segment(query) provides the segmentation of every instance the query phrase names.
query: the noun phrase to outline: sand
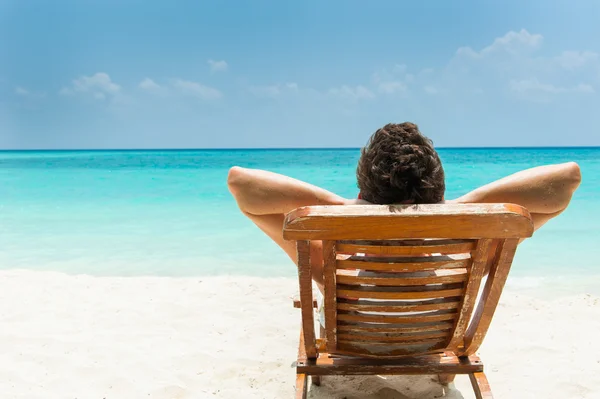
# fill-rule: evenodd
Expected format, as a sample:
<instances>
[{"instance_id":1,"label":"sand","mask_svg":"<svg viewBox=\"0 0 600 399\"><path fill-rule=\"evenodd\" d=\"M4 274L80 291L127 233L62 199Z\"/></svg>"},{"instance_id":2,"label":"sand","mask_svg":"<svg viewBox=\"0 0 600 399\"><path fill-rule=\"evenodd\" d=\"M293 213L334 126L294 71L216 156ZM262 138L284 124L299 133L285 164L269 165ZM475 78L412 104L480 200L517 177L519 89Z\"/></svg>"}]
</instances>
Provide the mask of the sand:
<instances>
[{"instance_id":1,"label":"sand","mask_svg":"<svg viewBox=\"0 0 600 399\"><path fill-rule=\"evenodd\" d=\"M0 279L0 398L68 398L72 399L159 398L293 398L295 371L292 365L296 355L300 313L292 307L291 298L297 290L296 280L233 277L172 278L160 277L106 277L72 276L51 272L1 271ZM600 301L598 297L584 294L542 299L511 291L509 287L505 292L488 336L480 351L495 398L600 398ZM376 377L327 377L320 388L312 388L309 398L474 398L467 377L458 376L455 384L444 390L431 376L403 377Z\"/></svg>"}]
</instances>

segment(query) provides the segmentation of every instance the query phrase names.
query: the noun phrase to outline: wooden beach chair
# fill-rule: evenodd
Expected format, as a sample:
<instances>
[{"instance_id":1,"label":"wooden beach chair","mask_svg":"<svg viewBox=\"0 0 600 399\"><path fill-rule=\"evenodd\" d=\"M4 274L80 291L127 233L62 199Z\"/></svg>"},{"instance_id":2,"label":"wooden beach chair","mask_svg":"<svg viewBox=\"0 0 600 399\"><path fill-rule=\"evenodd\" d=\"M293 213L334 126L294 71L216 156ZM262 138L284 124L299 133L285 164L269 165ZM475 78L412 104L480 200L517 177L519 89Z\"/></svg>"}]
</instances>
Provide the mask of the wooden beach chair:
<instances>
[{"instance_id":1,"label":"wooden beach chair","mask_svg":"<svg viewBox=\"0 0 600 399\"><path fill-rule=\"evenodd\" d=\"M306 398L308 375L317 386L323 375L374 375L437 374L441 383L450 383L456 374L468 374L477 398L492 398L482 362L475 354L486 334L508 275L519 239L532 236L533 228L529 213L525 208L511 204L445 204L441 205L359 206L319 206L298 208L286 216L283 233L285 240L296 240L300 293L300 299L294 305L301 308L302 324L298 354L296 386L297 398ZM323 263L325 327L321 329L321 337L316 339L310 256L310 240L323 240Z\"/></svg>"}]
</instances>

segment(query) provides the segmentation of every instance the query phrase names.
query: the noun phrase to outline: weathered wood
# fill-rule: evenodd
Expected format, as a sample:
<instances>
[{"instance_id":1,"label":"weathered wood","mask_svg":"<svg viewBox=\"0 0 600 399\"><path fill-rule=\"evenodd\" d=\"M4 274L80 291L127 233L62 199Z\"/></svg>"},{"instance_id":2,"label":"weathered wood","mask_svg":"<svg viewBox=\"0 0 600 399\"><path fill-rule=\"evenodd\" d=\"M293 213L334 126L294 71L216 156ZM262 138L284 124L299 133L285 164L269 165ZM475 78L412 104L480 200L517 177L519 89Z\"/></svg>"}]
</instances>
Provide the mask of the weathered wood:
<instances>
[{"instance_id":1,"label":"weathered wood","mask_svg":"<svg viewBox=\"0 0 600 399\"><path fill-rule=\"evenodd\" d=\"M473 259L473 263L470 269L469 278L465 286L465 290L459 310L459 315L457 319L452 338L448 345L449 349L454 350L462 343L465 331L471 317L475 304L480 285L485 269L487 262L490 247L493 240L489 239L480 239L477 244Z\"/></svg>"},{"instance_id":2,"label":"weathered wood","mask_svg":"<svg viewBox=\"0 0 600 399\"><path fill-rule=\"evenodd\" d=\"M509 272L519 240L517 239L508 239L502 241L497 250L497 257L492 265L476 310L471 322L465 334L464 341L464 348L460 352L461 355L469 355L475 353L483 341L490 325Z\"/></svg>"},{"instance_id":3,"label":"weathered wood","mask_svg":"<svg viewBox=\"0 0 600 399\"><path fill-rule=\"evenodd\" d=\"M412 341L419 341L432 339L439 340L442 338L446 338L449 336L448 332L434 332L430 333L406 334L360 334L362 335L339 333L338 336L338 340L349 342L353 341L376 342L389 342L400 343Z\"/></svg>"},{"instance_id":4,"label":"weathered wood","mask_svg":"<svg viewBox=\"0 0 600 399\"><path fill-rule=\"evenodd\" d=\"M286 239L323 240L324 283L330 296L325 295L326 323L331 329L324 332L326 339L318 339L319 348L315 347L312 292L309 241L298 242L298 260L303 320L297 368L298 375L310 376L318 384L322 375L381 374L438 374L441 382L450 382L455 374L469 374L478 398L492 398L481 362L474 356L459 359L456 355L475 353L485 335L498 302L519 239L531 236L533 229L529 214L524 208L509 204L438 205L308 207L295 210L286 217L283 234ZM489 276L470 324L478 289L487 265L491 265ZM494 244L500 239L493 262L489 262L490 244Z\"/></svg>"},{"instance_id":5,"label":"weathered wood","mask_svg":"<svg viewBox=\"0 0 600 399\"><path fill-rule=\"evenodd\" d=\"M437 240L400 240L378 241L364 241L359 240L353 241L341 241L337 246L337 252L348 254L362 253L376 255L415 255L428 253L452 254L470 252L475 248L475 240Z\"/></svg>"},{"instance_id":6,"label":"weathered wood","mask_svg":"<svg viewBox=\"0 0 600 399\"><path fill-rule=\"evenodd\" d=\"M533 228L528 210L515 204L421 204L419 205L366 205L344 206L315 206L299 208L289 213L285 218L283 236L287 240L343 240L347 239L374 240L424 238L441 237L451 239L508 238L520 238L532 236Z\"/></svg>"},{"instance_id":7,"label":"weathered wood","mask_svg":"<svg viewBox=\"0 0 600 399\"><path fill-rule=\"evenodd\" d=\"M433 340L424 342L417 342L409 344L377 343L368 343L346 342L338 341L338 346L337 353L355 356L357 355L365 357L376 358L382 358L386 357L390 358L439 352L445 347L447 340Z\"/></svg>"},{"instance_id":8,"label":"weathered wood","mask_svg":"<svg viewBox=\"0 0 600 399\"><path fill-rule=\"evenodd\" d=\"M461 360L456 356L442 353L417 356L408 356L396 359L385 359L334 357L327 353L322 353L317 360L302 362L298 362L297 367L298 372L314 375L346 375L369 374L390 375L405 374L409 375L420 374L428 374L430 370L432 374L450 373L459 374L467 374L483 371L483 364L478 356L473 355Z\"/></svg>"},{"instance_id":9,"label":"weathered wood","mask_svg":"<svg viewBox=\"0 0 600 399\"><path fill-rule=\"evenodd\" d=\"M325 340L326 334L325 328L320 324L319 327L319 339L317 339L317 342ZM320 386L322 381L322 377L313 375L311 377L311 383L316 386ZM326 346L324 343L320 346L318 346L319 350L320 351L325 352L326 350Z\"/></svg>"},{"instance_id":10,"label":"weathered wood","mask_svg":"<svg viewBox=\"0 0 600 399\"><path fill-rule=\"evenodd\" d=\"M445 255L425 257L371 257L355 256L342 258L338 256L337 265L338 269L355 269L379 271L394 272L405 272L422 271L449 268L466 268L471 264L470 254L455 254L453 255Z\"/></svg>"},{"instance_id":11,"label":"weathered wood","mask_svg":"<svg viewBox=\"0 0 600 399\"><path fill-rule=\"evenodd\" d=\"M374 332L379 333L406 333L425 332L446 331L451 329L454 323L448 321L408 324L382 324L358 322L345 322L341 321L338 325L338 333Z\"/></svg>"},{"instance_id":12,"label":"weathered wood","mask_svg":"<svg viewBox=\"0 0 600 399\"><path fill-rule=\"evenodd\" d=\"M361 277L376 277L399 278L415 278L438 277L443 277L461 275L468 275L468 271L467 268L452 268L428 270L418 270L397 272L391 271L375 271L356 269L346 269L338 268L336 271L337 275Z\"/></svg>"},{"instance_id":13,"label":"weathered wood","mask_svg":"<svg viewBox=\"0 0 600 399\"><path fill-rule=\"evenodd\" d=\"M296 398L306 398L307 390L307 377L306 373L300 373L297 368L296 387ZM308 361L306 353L306 348L305 344L303 328L301 326L300 333L298 350L297 361L297 365L306 363Z\"/></svg>"},{"instance_id":14,"label":"weathered wood","mask_svg":"<svg viewBox=\"0 0 600 399\"><path fill-rule=\"evenodd\" d=\"M301 303L300 299L293 299L293 304L294 308L301 308ZM318 304L316 300L313 300L313 307L316 308L318 307Z\"/></svg>"},{"instance_id":15,"label":"weathered wood","mask_svg":"<svg viewBox=\"0 0 600 399\"><path fill-rule=\"evenodd\" d=\"M474 390L476 399L494 399L487 379L483 372L476 372L474 373L470 373L469 376L472 386Z\"/></svg>"},{"instance_id":16,"label":"weathered wood","mask_svg":"<svg viewBox=\"0 0 600 399\"><path fill-rule=\"evenodd\" d=\"M400 287L380 287L358 286L352 286L338 285L337 290L337 296L353 299L369 298L372 299L415 299L438 298L461 296L464 290L461 284L446 284L448 285L430 286ZM390 288L386 291L384 288Z\"/></svg>"},{"instance_id":17,"label":"weathered wood","mask_svg":"<svg viewBox=\"0 0 600 399\"><path fill-rule=\"evenodd\" d=\"M400 300L394 301L379 301L362 299L358 300L354 300L342 298L339 299L337 305L338 310L353 311L389 312L411 312L450 309L456 309L460 303L456 296L447 298L430 299L417 301L404 301Z\"/></svg>"},{"instance_id":18,"label":"weathered wood","mask_svg":"<svg viewBox=\"0 0 600 399\"><path fill-rule=\"evenodd\" d=\"M296 385L295 389L296 393L295 398L298 399L306 399L307 397L307 374L303 373L299 373L296 377Z\"/></svg>"},{"instance_id":19,"label":"weathered wood","mask_svg":"<svg viewBox=\"0 0 600 399\"><path fill-rule=\"evenodd\" d=\"M300 332L299 342L298 353L297 358L298 356L298 362L306 362L307 360L306 349L304 336L303 327L301 327Z\"/></svg>"},{"instance_id":20,"label":"weathered wood","mask_svg":"<svg viewBox=\"0 0 600 399\"><path fill-rule=\"evenodd\" d=\"M336 346L336 332L337 320L336 315L337 311L336 302L336 256L335 241L323 241L322 245L324 265L324 297L326 345L328 352L335 352Z\"/></svg>"},{"instance_id":21,"label":"weathered wood","mask_svg":"<svg viewBox=\"0 0 600 399\"><path fill-rule=\"evenodd\" d=\"M462 282L467 280L468 275L466 274L459 274L444 276L418 277L391 277L385 276L371 277L355 276L343 275L341 274L337 276L337 284L355 285L359 285L363 284L381 286L411 286L433 284L438 284Z\"/></svg>"},{"instance_id":22,"label":"weathered wood","mask_svg":"<svg viewBox=\"0 0 600 399\"><path fill-rule=\"evenodd\" d=\"M345 321L379 323L407 324L432 322L450 320L454 320L458 314L444 310L442 311L434 311L430 312L401 315L372 314L355 312L339 312L337 316L338 320Z\"/></svg>"},{"instance_id":23,"label":"weathered wood","mask_svg":"<svg viewBox=\"0 0 600 399\"><path fill-rule=\"evenodd\" d=\"M299 288L301 305L302 321L306 354L309 359L317 357L315 338L312 289L312 279L310 259L310 241L297 241L297 253L299 281Z\"/></svg>"}]
</instances>

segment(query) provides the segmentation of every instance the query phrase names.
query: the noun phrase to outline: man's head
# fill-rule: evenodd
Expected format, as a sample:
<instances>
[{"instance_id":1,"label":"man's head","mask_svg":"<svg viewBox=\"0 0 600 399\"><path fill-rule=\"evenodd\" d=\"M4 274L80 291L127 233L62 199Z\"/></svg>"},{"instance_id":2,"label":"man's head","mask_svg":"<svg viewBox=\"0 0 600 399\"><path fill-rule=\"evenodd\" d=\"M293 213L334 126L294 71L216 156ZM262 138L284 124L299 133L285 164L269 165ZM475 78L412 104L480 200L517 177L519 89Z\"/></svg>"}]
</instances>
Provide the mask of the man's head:
<instances>
[{"instance_id":1,"label":"man's head","mask_svg":"<svg viewBox=\"0 0 600 399\"><path fill-rule=\"evenodd\" d=\"M434 149L432 141L420 133L416 124L406 122L401 124L389 124L378 130L372 135L367 144L362 150L357 169L357 177L361 198L374 204L411 203L437 203L443 199L445 188L444 171L437 153Z\"/></svg>"}]
</instances>

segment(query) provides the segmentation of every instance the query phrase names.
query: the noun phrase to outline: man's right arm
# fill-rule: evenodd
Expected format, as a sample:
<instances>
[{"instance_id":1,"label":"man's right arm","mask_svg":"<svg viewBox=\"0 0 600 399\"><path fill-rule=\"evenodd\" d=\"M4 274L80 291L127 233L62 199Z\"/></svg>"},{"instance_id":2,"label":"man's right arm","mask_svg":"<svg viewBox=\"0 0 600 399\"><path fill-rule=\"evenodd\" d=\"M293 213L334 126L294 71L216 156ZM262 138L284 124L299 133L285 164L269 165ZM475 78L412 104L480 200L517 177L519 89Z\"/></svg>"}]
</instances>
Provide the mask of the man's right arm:
<instances>
[{"instance_id":1,"label":"man's right arm","mask_svg":"<svg viewBox=\"0 0 600 399\"><path fill-rule=\"evenodd\" d=\"M285 214L299 207L318 205L341 205L353 203L352 199L348 200L326 190L290 177L263 170L234 167L229 170L227 185L243 214L251 220L266 234L285 251L292 260L296 263L296 245L294 241L285 241L282 234ZM317 283L322 284L322 253L320 241L311 241L311 264L313 268L313 278Z\"/></svg>"}]
</instances>

